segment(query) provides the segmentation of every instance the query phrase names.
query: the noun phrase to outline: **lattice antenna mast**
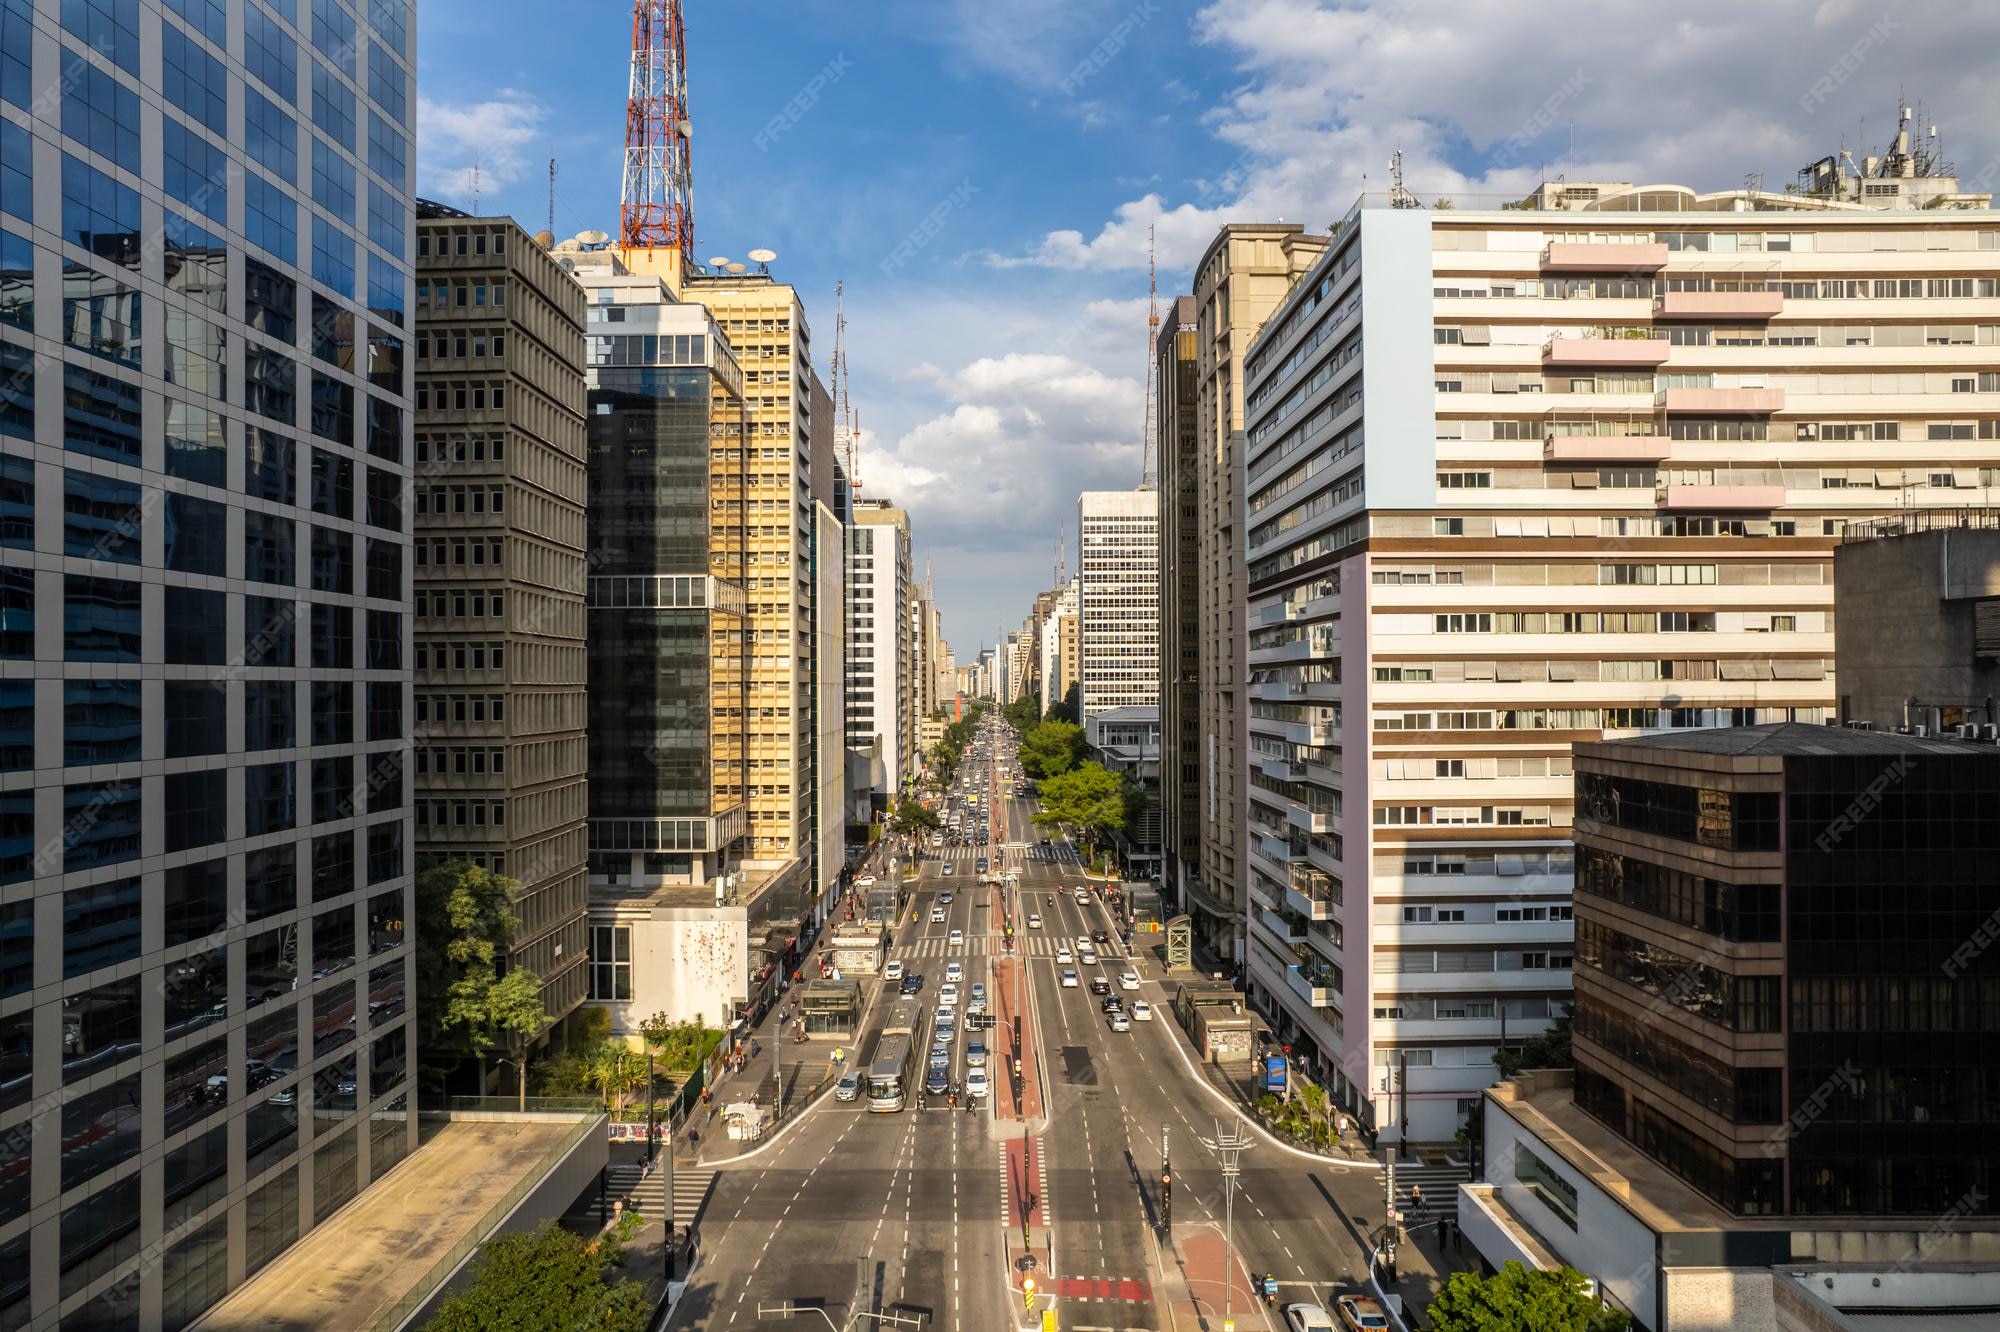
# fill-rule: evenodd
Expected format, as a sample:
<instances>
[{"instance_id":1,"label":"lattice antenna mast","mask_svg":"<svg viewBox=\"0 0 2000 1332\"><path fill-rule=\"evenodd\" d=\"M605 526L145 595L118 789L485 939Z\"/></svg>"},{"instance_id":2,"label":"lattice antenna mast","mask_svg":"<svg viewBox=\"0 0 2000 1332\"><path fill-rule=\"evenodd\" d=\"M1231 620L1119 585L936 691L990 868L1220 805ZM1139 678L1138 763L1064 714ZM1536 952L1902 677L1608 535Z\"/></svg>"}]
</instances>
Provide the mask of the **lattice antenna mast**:
<instances>
[{"instance_id":1,"label":"lattice antenna mast","mask_svg":"<svg viewBox=\"0 0 2000 1332\"><path fill-rule=\"evenodd\" d=\"M685 61L685 35L680 0L635 0L633 11L632 59L628 98L625 157L621 193L621 245L633 249L678 248L684 274L692 263L691 161Z\"/></svg>"},{"instance_id":2,"label":"lattice antenna mast","mask_svg":"<svg viewBox=\"0 0 2000 1332\"><path fill-rule=\"evenodd\" d=\"M1157 487L1158 369L1157 335L1160 321L1157 298L1157 268L1153 226L1149 226L1149 300L1146 357L1147 366L1143 426L1143 457L1141 490L1151 490Z\"/></svg>"},{"instance_id":3,"label":"lattice antenna mast","mask_svg":"<svg viewBox=\"0 0 2000 1332\"><path fill-rule=\"evenodd\" d=\"M1066 586L1066 519L1059 526L1059 535L1055 563L1055 581L1052 587L1059 592Z\"/></svg>"},{"instance_id":4,"label":"lattice antenna mast","mask_svg":"<svg viewBox=\"0 0 2000 1332\"><path fill-rule=\"evenodd\" d=\"M836 318L831 370L834 422L834 438L836 454L846 469L851 495L861 491L857 459L858 415L854 413L849 392L849 368L845 345L844 280L836 282Z\"/></svg>"},{"instance_id":5,"label":"lattice antenna mast","mask_svg":"<svg viewBox=\"0 0 2000 1332\"><path fill-rule=\"evenodd\" d=\"M557 170L557 160L551 156L548 163L548 205L547 228L552 235L554 231Z\"/></svg>"}]
</instances>

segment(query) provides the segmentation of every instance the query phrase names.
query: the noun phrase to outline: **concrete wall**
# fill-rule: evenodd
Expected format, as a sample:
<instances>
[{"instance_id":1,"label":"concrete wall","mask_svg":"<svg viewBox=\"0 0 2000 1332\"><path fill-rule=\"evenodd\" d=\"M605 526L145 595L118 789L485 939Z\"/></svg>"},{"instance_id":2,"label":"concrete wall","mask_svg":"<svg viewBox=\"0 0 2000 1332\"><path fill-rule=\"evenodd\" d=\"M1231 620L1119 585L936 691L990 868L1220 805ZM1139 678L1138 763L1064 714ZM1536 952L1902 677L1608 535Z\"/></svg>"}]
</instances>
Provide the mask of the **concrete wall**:
<instances>
[{"instance_id":1,"label":"concrete wall","mask_svg":"<svg viewBox=\"0 0 2000 1332\"><path fill-rule=\"evenodd\" d=\"M742 908L657 908L649 914L616 920L632 929L634 995L631 1001L601 1004L611 1013L614 1034L636 1034L639 1023L656 1012L665 1012L672 1020L700 1020L712 1027L726 1027L738 1004L748 998L749 926ZM611 923L606 917L593 913L593 924Z\"/></svg>"},{"instance_id":2,"label":"concrete wall","mask_svg":"<svg viewBox=\"0 0 2000 1332\"><path fill-rule=\"evenodd\" d=\"M1666 1328L1673 1332L1746 1332L1753 1329L1775 1329L1774 1274L1768 1269L1742 1268L1672 1269L1665 1273Z\"/></svg>"},{"instance_id":3,"label":"concrete wall","mask_svg":"<svg viewBox=\"0 0 2000 1332\"><path fill-rule=\"evenodd\" d=\"M1652 1230L1490 1099L1483 1098L1485 1179L1515 1212L1524 1217L1564 1263L1596 1279L1604 1291L1621 1306L1632 1313L1638 1327L1664 1332L1656 1323L1658 1273L1656 1239ZM1527 1147L1557 1176L1577 1191L1577 1224L1573 1229L1516 1175L1516 1145Z\"/></svg>"},{"instance_id":4,"label":"concrete wall","mask_svg":"<svg viewBox=\"0 0 2000 1332\"><path fill-rule=\"evenodd\" d=\"M1933 531L1840 545L1834 552L1836 634L1835 685L1842 720L1870 720L1880 727L1902 724L1904 701L1913 695L1923 703L1965 710L1965 716L1943 720L1996 721L1988 706L2000 690L2000 668L1973 660L1973 618L1976 599L2000 596L2000 531L1968 529ZM1909 720L1935 725L1935 719L1917 713Z\"/></svg>"}]
</instances>

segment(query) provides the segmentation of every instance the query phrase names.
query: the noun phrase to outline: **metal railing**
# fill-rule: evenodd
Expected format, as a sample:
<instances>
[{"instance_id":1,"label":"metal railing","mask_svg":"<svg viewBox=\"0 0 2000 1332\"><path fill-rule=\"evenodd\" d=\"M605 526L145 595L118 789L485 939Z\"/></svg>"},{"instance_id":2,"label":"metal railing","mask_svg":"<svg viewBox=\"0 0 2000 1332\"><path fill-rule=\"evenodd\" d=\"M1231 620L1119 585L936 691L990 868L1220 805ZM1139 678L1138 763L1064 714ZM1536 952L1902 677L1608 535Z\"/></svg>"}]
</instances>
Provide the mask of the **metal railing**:
<instances>
[{"instance_id":1,"label":"metal railing","mask_svg":"<svg viewBox=\"0 0 2000 1332\"><path fill-rule=\"evenodd\" d=\"M1840 536L1840 544L1917 534L1931 531L2000 529L2000 508L1929 508L1912 510L1869 520L1849 523Z\"/></svg>"},{"instance_id":2,"label":"metal railing","mask_svg":"<svg viewBox=\"0 0 2000 1332\"><path fill-rule=\"evenodd\" d=\"M559 1162L591 1132L604 1132L602 1107L590 1098L530 1098L530 1109L555 1109L583 1104L590 1112L578 1118L577 1124L476 1221L459 1240L425 1272L415 1285L373 1324L374 1332L395 1332L430 1300L465 1260L469 1257L532 1191L540 1186ZM469 1111L500 1110L514 1110L516 1103L505 1098L465 1097L446 1100L473 1103L464 1107ZM537 1100L562 1103L539 1108L533 1104Z\"/></svg>"}]
</instances>

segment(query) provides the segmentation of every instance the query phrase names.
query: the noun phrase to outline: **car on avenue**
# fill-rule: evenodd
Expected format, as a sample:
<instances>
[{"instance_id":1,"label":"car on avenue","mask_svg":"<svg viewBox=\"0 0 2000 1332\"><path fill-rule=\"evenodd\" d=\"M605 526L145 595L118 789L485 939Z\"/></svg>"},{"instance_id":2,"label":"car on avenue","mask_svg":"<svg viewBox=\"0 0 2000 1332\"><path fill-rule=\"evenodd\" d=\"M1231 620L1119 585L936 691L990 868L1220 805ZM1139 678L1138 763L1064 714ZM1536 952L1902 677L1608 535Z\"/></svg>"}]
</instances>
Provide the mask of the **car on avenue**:
<instances>
[{"instance_id":1,"label":"car on avenue","mask_svg":"<svg viewBox=\"0 0 2000 1332\"><path fill-rule=\"evenodd\" d=\"M1321 1306L1315 1303L1301 1302L1287 1305L1283 1312L1285 1332L1337 1332L1332 1319Z\"/></svg>"},{"instance_id":2,"label":"car on avenue","mask_svg":"<svg viewBox=\"0 0 2000 1332\"><path fill-rule=\"evenodd\" d=\"M1111 1011L1108 1021L1110 1029L1114 1032L1129 1032L1131 1028L1131 1019L1120 1009Z\"/></svg>"},{"instance_id":3,"label":"car on avenue","mask_svg":"<svg viewBox=\"0 0 2000 1332\"><path fill-rule=\"evenodd\" d=\"M1131 1016L1136 1021L1151 1021L1153 1017L1153 1007L1145 1001L1137 1001L1132 1005Z\"/></svg>"},{"instance_id":4,"label":"car on avenue","mask_svg":"<svg viewBox=\"0 0 2000 1332\"><path fill-rule=\"evenodd\" d=\"M1135 971L1127 970L1119 976L1119 986L1125 990L1137 990L1140 986L1140 978Z\"/></svg>"},{"instance_id":5,"label":"car on avenue","mask_svg":"<svg viewBox=\"0 0 2000 1332\"><path fill-rule=\"evenodd\" d=\"M900 960L891 960L884 968L883 976L885 981L901 981L905 974L905 964Z\"/></svg>"},{"instance_id":6,"label":"car on avenue","mask_svg":"<svg viewBox=\"0 0 2000 1332\"><path fill-rule=\"evenodd\" d=\"M858 1098L860 1083L860 1074L858 1070L848 1070L836 1084L835 1094L837 1101L854 1101Z\"/></svg>"},{"instance_id":7,"label":"car on avenue","mask_svg":"<svg viewBox=\"0 0 2000 1332\"><path fill-rule=\"evenodd\" d=\"M1073 970L1064 970L1061 974L1061 985L1065 988L1075 988L1079 984L1077 973Z\"/></svg>"}]
</instances>

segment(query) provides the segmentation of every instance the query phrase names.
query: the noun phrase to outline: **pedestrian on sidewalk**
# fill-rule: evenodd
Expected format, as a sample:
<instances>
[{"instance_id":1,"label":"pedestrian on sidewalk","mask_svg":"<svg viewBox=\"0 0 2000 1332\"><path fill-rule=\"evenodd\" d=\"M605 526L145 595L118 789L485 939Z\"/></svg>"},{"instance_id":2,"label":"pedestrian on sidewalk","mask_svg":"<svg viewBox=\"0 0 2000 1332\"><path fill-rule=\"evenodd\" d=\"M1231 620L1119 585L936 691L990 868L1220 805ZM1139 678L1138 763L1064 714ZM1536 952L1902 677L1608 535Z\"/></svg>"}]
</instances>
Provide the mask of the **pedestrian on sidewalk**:
<instances>
[{"instance_id":1,"label":"pedestrian on sidewalk","mask_svg":"<svg viewBox=\"0 0 2000 1332\"><path fill-rule=\"evenodd\" d=\"M1441 1254L1449 1241L1452 1227L1451 1220L1441 1215L1438 1225L1438 1240Z\"/></svg>"}]
</instances>

